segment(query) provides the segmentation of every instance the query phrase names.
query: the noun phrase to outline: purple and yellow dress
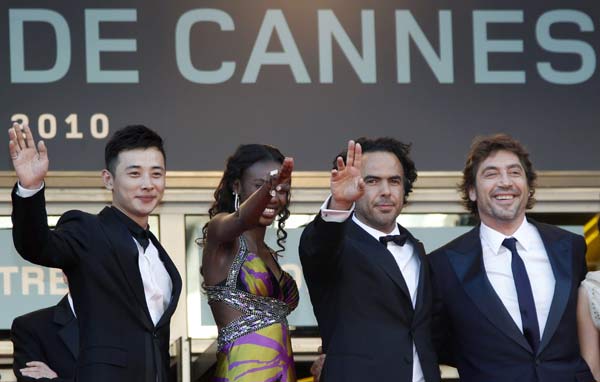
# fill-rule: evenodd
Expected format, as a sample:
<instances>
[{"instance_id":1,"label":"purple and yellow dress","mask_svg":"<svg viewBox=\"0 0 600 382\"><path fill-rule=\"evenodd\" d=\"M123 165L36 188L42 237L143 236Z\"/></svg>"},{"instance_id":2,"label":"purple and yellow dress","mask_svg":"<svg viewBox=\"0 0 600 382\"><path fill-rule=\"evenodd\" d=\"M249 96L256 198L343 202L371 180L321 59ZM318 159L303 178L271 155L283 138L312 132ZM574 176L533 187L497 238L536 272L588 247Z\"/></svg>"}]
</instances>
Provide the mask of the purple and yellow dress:
<instances>
[{"instance_id":1,"label":"purple and yellow dress","mask_svg":"<svg viewBox=\"0 0 600 382\"><path fill-rule=\"evenodd\" d=\"M295 382L296 380L290 336L286 317L297 306L299 297L296 283L290 275L283 271L279 281L258 255L249 252L244 238L240 237L239 250L232 264L224 283L214 286L205 286L209 304L216 302L224 303L230 307L242 313L241 316L220 329L218 335L218 344L217 363L214 382L243 382L268 381Z\"/></svg>"}]
</instances>

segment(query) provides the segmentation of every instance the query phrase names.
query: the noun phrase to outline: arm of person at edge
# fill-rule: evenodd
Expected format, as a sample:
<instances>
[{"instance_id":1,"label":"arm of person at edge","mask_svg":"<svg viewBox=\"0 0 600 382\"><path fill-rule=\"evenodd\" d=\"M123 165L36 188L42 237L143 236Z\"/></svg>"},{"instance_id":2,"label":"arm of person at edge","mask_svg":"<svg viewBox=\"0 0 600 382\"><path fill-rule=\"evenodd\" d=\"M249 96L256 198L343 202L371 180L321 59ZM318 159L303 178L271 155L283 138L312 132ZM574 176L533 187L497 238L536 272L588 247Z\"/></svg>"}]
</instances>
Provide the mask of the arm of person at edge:
<instances>
[{"instance_id":1,"label":"arm of person at edge","mask_svg":"<svg viewBox=\"0 0 600 382\"><path fill-rule=\"evenodd\" d=\"M34 382L32 381L41 382L72 382L74 378L62 378L46 364L40 361L31 361L26 363L26 367L20 370L23 377L22 379L18 379L18 382Z\"/></svg>"},{"instance_id":2,"label":"arm of person at edge","mask_svg":"<svg viewBox=\"0 0 600 382\"><path fill-rule=\"evenodd\" d=\"M44 352L39 345L40 343L35 334L30 331L24 324L23 326L17 317L13 323L11 330L11 338L14 348L13 370L18 382L31 382L35 381L42 382L50 381L55 382L64 382L71 381L74 379L60 378L44 361L45 359Z\"/></svg>"},{"instance_id":3,"label":"arm of person at edge","mask_svg":"<svg viewBox=\"0 0 600 382\"><path fill-rule=\"evenodd\" d=\"M578 289L577 310L577 329L581 355L590 369L595 380L600 382L600 336L598 328L595 327L592 317L592 313L588 293L582 284ZM583 237L579 237L579 252L582 258L580 270L580 284L584 280L587 273L587 265L585 259L585 255L587 251L587 245Z\"/></svg>"},{"instance_id":4,"label":"arm of person at edge","mask_svg":"<svg viewBox=\"0 0 600 382\"><path fill-rule=\"evenodd\" d=\"M289 192L293 167L293 158L286 157L282 165L277 174L268 177L260 188L259 188L241 204L238 210L231 213L222 213L218 214L211 219L208 225L208 236L213 244L231 242L241 235L243 232L255 226L272 198L272 192Z\"/></svg>"},{"instance_id":5,"label":"arm of person at edge","mask_svg":"<svg viewBox=\"0 0 600 382\"><path fill-rule=\"evenodd\" d=\"M595 326L593 322L587 292L584 286L580 286L578 294L577 309L577 325L581 354L588 365L596 381L600 381L600 337L598 329Z\"/></svg>"},{"instance_id":6,"label":"arm of person at edge","mask_svg":"<svg viewBox=\"0 0 600 382\"><path fill-rule=\"evenodd\" d=\"M22 125L15 122L8 131L9 139L9 152L18 180L16 190L13 194L12 231L14 244L20 255L27 260L40 265L61 268L65 268L76 263L78 257L73 249L81 246L87 233L75 224L79 217L75 214L67 213L61 217L56 230L52 231L48 228L43 185L49 166L48 152L43 141L35 143L31 130L27 124ZM26 191L27 195L20 195L21 191ZM70 226L76 229L69 230Z\"/></svg>"},{"instance_id":7,"label":"arm of person at edge","mask_svg":"<svg viewBox=\"0 0 600 382\"><path fill-rule=\"evenodd\" d=\"M299 250L303 267L310 273L326 275L327 271L335 262L339 253L344 230L352 209L354 204L364 193L365 185L361 175L362 152L361 145L349 140L347 149L346 162L340 156L336 160L336 168L331 171L329 204L323 206L316 218L303 231ZM331 212L336 212L335 217L329 216ZM317 271L311 273L311 269Z\"/></svg>"}]
</instances>

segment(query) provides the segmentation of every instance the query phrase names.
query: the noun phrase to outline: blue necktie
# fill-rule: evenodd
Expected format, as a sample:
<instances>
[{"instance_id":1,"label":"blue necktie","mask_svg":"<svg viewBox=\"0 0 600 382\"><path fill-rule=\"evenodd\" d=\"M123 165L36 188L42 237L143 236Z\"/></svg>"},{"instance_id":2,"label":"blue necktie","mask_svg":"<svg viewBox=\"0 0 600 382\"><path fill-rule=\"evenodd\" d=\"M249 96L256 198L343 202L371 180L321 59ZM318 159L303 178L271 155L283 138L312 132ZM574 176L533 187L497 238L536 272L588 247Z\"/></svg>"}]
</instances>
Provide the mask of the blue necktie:
<instances>
[{"instance_id":1,"label":"blue necktie","mask_svg":"<svg viewBox=\"0 0 600 382\"><path fill-rule=\"evenodd\" d=\"M517 239L513 238L508 238L503 241L502 245L511 251L512 257L511 266L518 299L519 307L522 321L523 333L535 353L537 352L540 341L540 334L535 304L532 291L531 286L524 263L517 251L516 246Z\"/></svg>"}]
</instances>

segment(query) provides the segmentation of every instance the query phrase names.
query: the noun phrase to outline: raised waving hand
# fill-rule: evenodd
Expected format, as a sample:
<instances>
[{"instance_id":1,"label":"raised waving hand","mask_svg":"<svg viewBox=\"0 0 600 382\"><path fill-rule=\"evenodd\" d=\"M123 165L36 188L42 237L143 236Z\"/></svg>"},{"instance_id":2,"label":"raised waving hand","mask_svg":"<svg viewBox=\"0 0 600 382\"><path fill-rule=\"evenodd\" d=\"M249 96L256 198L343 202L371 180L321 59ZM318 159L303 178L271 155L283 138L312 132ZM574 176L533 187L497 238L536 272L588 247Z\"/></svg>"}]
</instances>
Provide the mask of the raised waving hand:
<instances>
[{"instance_id":1,"label":"raised waving hand","mask_svg":"<svg viewBox=\"0 0 600 382\"><path fill-rule=\"evenodd\" d=\"M346 162L343 161L342 157L338 157L336 161L337 169L333 169L331 173L330 189L332 196L329 208L333 209L346 210L350 208L352 204L364 194L364 189L365 185L361 174L362 150L361 145L351 140L348 143Z\"/></svg>"},{"instance_id":2,"label":"raised waving hand","mask_svg":"<svg viewBox=\"0 0 600 382\"><path fill-rule=\"evenodd\" d=\"M17 176L20 184L25 188L30 189L36 189L41 187L44 179L48 171L48 166L49 162L48 158L47 149L43 141L38 142L37 148L33 136L28 124L21 124L14 122L8 132L9 138L9 153Z\"/></svg>"}]
</instances>

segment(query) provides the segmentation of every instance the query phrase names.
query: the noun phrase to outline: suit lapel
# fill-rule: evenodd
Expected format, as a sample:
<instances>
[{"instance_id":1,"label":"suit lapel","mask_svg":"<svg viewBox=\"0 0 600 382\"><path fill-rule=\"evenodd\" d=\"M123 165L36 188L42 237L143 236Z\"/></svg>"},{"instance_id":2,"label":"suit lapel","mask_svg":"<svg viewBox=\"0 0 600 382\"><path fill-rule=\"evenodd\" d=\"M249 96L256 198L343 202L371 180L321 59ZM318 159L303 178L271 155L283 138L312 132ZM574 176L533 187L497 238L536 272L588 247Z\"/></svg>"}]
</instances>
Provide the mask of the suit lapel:
<instances>
[{"instance_id":1,"label":"suit lapel","mask_svg":"<svg viewBox=\"0 0 600 382\"><path fill-rule=\"evenodd\" d=\"M515 323L493 288L487 277L485 268L483 262L483 256L478 226L466 234L455 250L448 250L448 259L454 270L466 293L484 316L495 326L506 335L527 350L532 352L531 347Z\"/></svg>"},{"instance_id":2,"label":"suit lapel","mask_svg":"<svg viewBox=\"0 0 600 382\"><path fill-rule=\"evenodd\" d=\"M407 285L393 256L383 245L372 236L352 221L350 221L348 229L349 231L348 236L358 248L359 252L367 254L368 259L382 269L400 289L409 301L412 310L412 302Z\"/></svg>"},{"instance_id":3,"label":"suit lapel","mask_svg":"<svg viewBox=\"0 0 600 382\"><path fill-rule=\"evenodd\" d=\"M134 296L142 310L144 319L141 321L149 328L154 328L146 302L143 285L138 263L138 250L132 237L126 226L115 214L110 207L106 207L99 213L100 222L109 242L125 276L125 280L129 285Z\"/></svg>"},{"instance_id":4,"label":"suit lapel","mask_svg":"<svg viewBox=\"0 0 600 382\"><path fill-rule=\"evenodd\" d=\"M150 239L157 249L159 254L159 258L163 263L172 283L172 291L169 305L161 317L156 326L159 327L165 324L170 318L176 308L182 287L181 278L174 264L162 246L153 234L150 232Z\"/></svg>"},{"instance_id":5,"label":"suit lapel","mask_svg":"<svg viewBox=\"0 0 600 382\"><path fill-rule=\"evenodd\" d=\"M69 350L75 360L78 358L79 350L79 346L78 323L73 314L70 307L67 296L65 296L57 305L54 310L54 316L53 320L60 328L57 333L58 335Z\"/></svg>"},{"instance_id":6,"label":"suit lapel","mask_svg":"<svg viewBox=\"0 0 600 382\"><path fill-rule=\"evenodd\" d=\"M425 285L429 283L429 278L427 261L425 249L422 242L414 239L413 243L414 247L414 252L418 256L420 260L419 275L415 308L415 315L419 315L423 308L425 295Z\"/></svg>"},{"instance_id":7,"label":"suit lapel","mask_svg":"<svg viewBox=\"0 0 600 382\"><path fill-rule=\"evenodd\" d=\"M543 351L544 347L547 346L558 326L566 308L571 293L572 268L572 256L568 256L571 252L570 243L566 236L556 238L547 231L544 226L530 220L530 222L536 226L544 244L553 272L555 279L555 284L554 293L547 320L539 348L539 352Z\"/></svg>"}]
</instances>

